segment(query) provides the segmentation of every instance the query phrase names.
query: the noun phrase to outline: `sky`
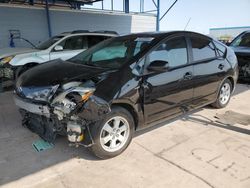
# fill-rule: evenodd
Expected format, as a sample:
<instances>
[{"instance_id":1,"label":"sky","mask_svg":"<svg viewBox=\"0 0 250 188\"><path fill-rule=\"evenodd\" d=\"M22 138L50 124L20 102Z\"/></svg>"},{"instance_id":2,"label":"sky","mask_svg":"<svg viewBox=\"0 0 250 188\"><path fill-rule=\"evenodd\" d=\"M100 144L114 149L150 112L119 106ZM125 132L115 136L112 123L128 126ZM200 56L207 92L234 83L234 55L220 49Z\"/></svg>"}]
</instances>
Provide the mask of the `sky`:
<instances>
[{"instance_id":1,"label":"sky","mask_svg":"<svg viewBox=\"0 0 250 188\"><path fill-rule=\"evenodd\" d=\"M190 21L186 29L187 30L199 32L206 34L210 33L209 32L209 28L224 27L250 26L250 0L179 0L166 16L162 20L160 24L160 31L171 30L183 30L190 19ZM161 0L161 16L170 7L174 0ZM140 0L130 0L130 11L134 12L138 12L140 9ZM144 11L155 9L154 5L151 0L144 0ZM123 4L123 0L114 0L113 6L115 10L122 10ZM111 0L104 0L104 9L111 9ZM101 8L101 3L99 2L91 6L86 6L89 7Z\"/></svg>"}]
</instances>

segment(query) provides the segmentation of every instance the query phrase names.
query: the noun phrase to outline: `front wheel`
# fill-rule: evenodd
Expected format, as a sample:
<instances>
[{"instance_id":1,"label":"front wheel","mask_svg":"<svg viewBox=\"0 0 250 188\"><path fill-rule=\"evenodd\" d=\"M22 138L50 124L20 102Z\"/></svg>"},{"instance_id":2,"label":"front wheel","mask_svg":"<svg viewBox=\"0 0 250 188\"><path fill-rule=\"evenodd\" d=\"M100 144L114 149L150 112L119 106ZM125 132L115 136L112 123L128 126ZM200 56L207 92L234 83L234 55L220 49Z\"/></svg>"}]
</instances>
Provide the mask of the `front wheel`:
<instances>
[{"instance_id":1,"label":"front wheel","mask_svg":"<svg viewBox=\"0 0 250 188\"><path fill-rule=\"evenodd\" d=\"M91 133L94 141L94 145L90 148L93 153L98 157L104 159L106 159L114 157L120 154L127 148L130 143L131 142L134 131L134 121L132 115L125 109L121 107L114 107L111 112L111 113L107 115L104 119L94 125L91 126Z\"/></svg>"},{"instance_id":2,"label":"front wheel","mask_svg":"<svg viewBox=\"0 0 250 188\"><path fill-rule=\"evenodd\" d=\"M232 89L232 84L230 80L228 79L226 79L222 84L219 91L217 98L215 103L211 104L216 108L224 108L229 102L231 97Z\"/></svg>"}]
</instances>

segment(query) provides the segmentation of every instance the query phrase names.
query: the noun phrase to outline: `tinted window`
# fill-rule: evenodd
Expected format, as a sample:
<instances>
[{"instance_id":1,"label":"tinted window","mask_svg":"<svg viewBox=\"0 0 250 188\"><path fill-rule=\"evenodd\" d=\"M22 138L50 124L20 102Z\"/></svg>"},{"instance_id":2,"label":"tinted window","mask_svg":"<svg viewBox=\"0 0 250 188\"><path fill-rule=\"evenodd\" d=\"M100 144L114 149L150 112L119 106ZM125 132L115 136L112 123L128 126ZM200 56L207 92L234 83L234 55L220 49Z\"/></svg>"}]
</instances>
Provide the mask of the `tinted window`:
<instances>
[{"instance_id":1,"label":"tinted window","mask_svg":"<svg viewBox=\"0 0 250 188\"><path fill-rule=\"evenodd\" d=\"M149 48L149 45L152 39L148 38L148 39L143 38L139 40L138 39L134 50L134 55L135 55L140 51L145 50L148 46Z\"/></svg>"},{"instance_id":2,"label":"tinted window","mask_svg":"<svg viewBox=\"0 0 250 188\"><path fill-rule=\"evenodd\" d=\"M217 51L220 57L224 56L224 55L226 51L226 47L222 44L216 41L214 41L214 43L217 49Z\"/></svg>"},{"instance_id":3,"label":"tinted window","mask_svg":"<svg viewBox=\"0 0 250 188\"><path fill-rule=\"evenodd\" d=\"M213 43L210 41L206 39L200 38L191 38L192 47L193 55L193 59L194 61L198 61L202 60L216 57L216 55Z\"/></svg>"},{"instance_id":4,"label":"tinted window","mask_svg":"<svg viewBox=\"0 0 250 188\"><path fill-rule=\"evenodd\" d=\"M107 39L111 37L101 36L88 36L88 46L89 48L101 42L102 41Z\"/></svg>"},{"instance_id":5,"label":"tinted window","mask_svg":"<svg viewBox=\"0 0 250 188\"><path fill-rule=\"evenodd\" d=\"M178 38L172 39L170 40L165 43L161 44L157 49L150 53L148 57L150 62L157 60L167 61L168 62L170 67L174 67L186 64L187 62L187 52L186 41L184 37L180 37L182 38Z\"/></svg>"},{"instance_id":6,"label":"tinted window","mask_svg":"<svg viewBox=\"0 0 250 188\"><path fill-rule=\"evenodd\" d=\"M86 49L87 47L87 41L86 37L82 36L76 36L68 38L59 44L64 47L62 48L65 50L73 50Z\"/></svg>"}]
</instances>

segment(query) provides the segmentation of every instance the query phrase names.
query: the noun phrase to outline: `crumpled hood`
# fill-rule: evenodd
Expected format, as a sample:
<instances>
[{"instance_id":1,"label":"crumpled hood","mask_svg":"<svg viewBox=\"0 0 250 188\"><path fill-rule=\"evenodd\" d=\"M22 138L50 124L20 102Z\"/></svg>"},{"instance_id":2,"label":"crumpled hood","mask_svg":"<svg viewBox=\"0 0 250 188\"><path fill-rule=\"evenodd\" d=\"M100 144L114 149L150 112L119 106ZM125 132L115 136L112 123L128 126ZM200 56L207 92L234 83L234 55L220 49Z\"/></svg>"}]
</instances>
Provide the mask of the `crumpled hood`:
<instances>
[{"instance_id":1,"label":"crumpled hood","mask_svg":"<svg viewBox=\"0 0 250 188\"><path fill-rule=\"evenodd\" d=\"M2 48L4 49L0 49L0 59L5 57L19 54L33 52L38 51L37 49L27 48Z\"/></svg>"},{"instance_id":2,"label":"crumpled hood","mask_svg":"<svg viewBox=\"0 0 250 188\"><path fill-rule=\"evenodd\" d=\"M40 65L33 68L27 71L18 78L16 85L16 87L47 87L54 86L60 84L60 85L68 82L73 81L79 80L86 81L90 79L94 79L98 80L105 75L106 75L111 71L107 71L107 69L98 68L90 66L87 66L57 59Z\"/></svg>"}]
</instances>

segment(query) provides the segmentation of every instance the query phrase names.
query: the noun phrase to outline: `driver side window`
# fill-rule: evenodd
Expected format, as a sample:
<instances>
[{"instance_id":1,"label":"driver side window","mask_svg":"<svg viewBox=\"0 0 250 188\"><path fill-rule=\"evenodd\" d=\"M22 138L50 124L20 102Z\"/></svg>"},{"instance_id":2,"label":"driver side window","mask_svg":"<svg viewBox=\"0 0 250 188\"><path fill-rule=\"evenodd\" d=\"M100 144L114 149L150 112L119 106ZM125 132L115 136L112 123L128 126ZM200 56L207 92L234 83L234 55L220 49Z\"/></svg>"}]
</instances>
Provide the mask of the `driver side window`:
<instances>
[{"instance_id":1,"label":"driver side window","mask_svg":"<svg viewBox=\"0 0 250 188\"><path fill-rule=\"evenodd\" d=\"M184 37L180 37L172 39L171 39L161 44L158 48L151 52L148 56L148 63L159 60L160 61L164 61L168 62L170 68L177 67L182 65L187 64L187 48L186 41Z\"/></svg>"}]
</instances>

